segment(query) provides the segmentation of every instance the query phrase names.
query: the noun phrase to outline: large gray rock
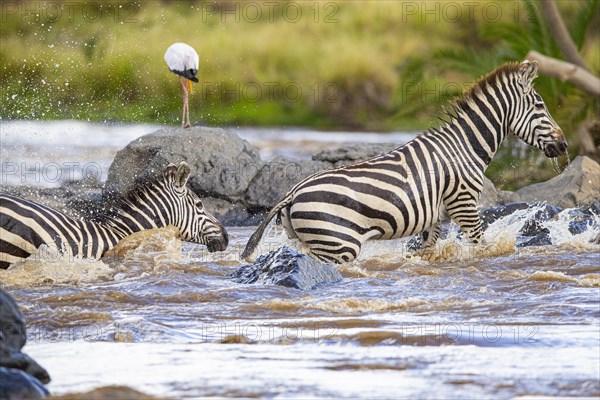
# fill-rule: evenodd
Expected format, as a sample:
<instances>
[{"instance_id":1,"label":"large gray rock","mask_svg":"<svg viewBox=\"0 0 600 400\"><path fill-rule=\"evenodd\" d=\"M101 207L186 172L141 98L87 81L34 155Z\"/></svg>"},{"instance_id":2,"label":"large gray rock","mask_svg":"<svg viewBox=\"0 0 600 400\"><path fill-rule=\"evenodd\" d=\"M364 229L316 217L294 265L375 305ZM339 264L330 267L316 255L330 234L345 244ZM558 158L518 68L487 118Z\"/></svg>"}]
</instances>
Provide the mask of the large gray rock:
<instances>
[{"instance_id":1,"label":"large gray rock","mask_svg":"<svg viewBox=\"0 0 600 400\"><path fill-rule=\"evenodd\" d=\"M206 210L210 212L225 226L254 226L259 225L265 215L250 212L244 202L240 201L234 202L212 197L203 197L202 201Z\"/></svg>"},{"instance_id":2,"label":"large gray rock","mask_svg":"<svg viewBox=\"0 0 600 400\"><path fill-rule=\"evenodd\" d=\"M594 202L600 199L600 165L591 158L583 156L578 156L561 174L545 182L530 185L520 189L516 193L519 197L520 201L531 202L541 201L561 207L566 208L576 207L586 205Z\"/></svg>"},{"instance_id":3,"label":"large gray rock","mask_svg":"<svg viewBox=\"0 0 600 400\"><path fill-rule=\"evenodd\" d=\"M375 144L369 144L351 145L332 150L323 151L313 156L312 159L316 161L320 161L330 163L332 167L337 167L368 159L388 152L400 146L397 144L373 143Z\"/></svg>"},{"instance_id":4,"label":"large gray rock","mask_svg":"<svg viewBox=\"0 0 600 400\"><path fill-rule=\"evenodd\" d=\"M479 202L479 207L485 208L492 207L498 204L499 200L499 194L493 182L488 178L484 175L484 183L482 193Z\"/></svg>"},{"instance_id":5,"label":"large gray rock","mask_svg":"<svg viewBox=\"0 0 600 400\"><path fill-rule=\"evenodd\" d=\"M0 399L5 400L40 399L46 398L50 394L48 391L40 381L28 374L18 369L0 367Z\"/></svg>"},{"instance_id":6,"label":"large gray rock","mask_svg":"<svg viewBox=\"0 0 600 400\"><path fill-rule=\"evenodd\" d=\"M257 149L231 131L218 128L196 127L190 129L166 128L139 138L128 144L123 150L119 151L110 167L104 193L110 195L115 192L124 193L133 187L136 180L161 173L167 164L186 161L192 170L189 184L194 191L201 196L210 196L235 202L243 198L248 185L263 165Z\"/></svg>"},{"instance_id":7,"label":"large gray rock","mask_svg":"<svg viewBox=\"0 0 600 400\"><path fill-rule=\"evenodd\" d=\"M246 205L251 209L270 209L279 202L294 185L309 176L322 170L330 169L332 165L324 162L308 160L289 160L282 157L278 157L263 166L249 186L245 196Z\"/></svg>"},{"instance_id":8,"label":"large gray rock","mask_svg":"<svg viewBox=\"0 0 600 400\"><path fill-rule=\"evenodd\" d=\"M13 298L0 287L0 398L16 399L27 398L41 398L47 396L48 392L41 384L50 382L50 377L46 370L30 357L20 351L26 343L26 331L24 318Z\"/></svg>"},{"instance_id":9,"label":"large gray rock","mask_svg":"<svg viewBox=\"0 0 600 400\"><path fill-rule=\"evenodd\" d=\"M335 267L329 264L322 263L307 255L301 254L286 246L285 246L261 256L252 264L243 266L230 276L236 282L249 284L253 283L277 285L306 290L314 288L318 285L325 283L333 283L342 280L342 277Z\"/></svg>"},{"instance_id":10,"label":"large gray rock","mask_svg":"<svg viewBox=\"0 0 600 400\"><path fill-rule=\"evenodd\" d=\"M0 330L1 334L0 341L9 347L16 350L20 350L26 344L26 333L25 320L14 299L6 292L0 288ZM0 364L3 362L0 358Z\"/></svg>"}]
</instances>

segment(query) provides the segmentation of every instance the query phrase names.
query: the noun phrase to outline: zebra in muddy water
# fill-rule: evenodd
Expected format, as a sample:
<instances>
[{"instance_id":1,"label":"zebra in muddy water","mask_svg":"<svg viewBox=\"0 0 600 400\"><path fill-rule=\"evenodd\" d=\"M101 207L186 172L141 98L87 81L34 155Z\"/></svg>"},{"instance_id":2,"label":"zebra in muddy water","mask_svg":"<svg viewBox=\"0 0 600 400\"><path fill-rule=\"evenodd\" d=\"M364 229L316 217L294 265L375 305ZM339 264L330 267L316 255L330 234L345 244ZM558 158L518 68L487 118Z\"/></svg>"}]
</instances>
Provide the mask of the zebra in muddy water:
<instances>
[{"instance_id":1,"label":"zebra in muddy water","mask_svg":"<svg viewBox=\"0 0 600 400\"><path fill-rule=\"evenodd\" d=\"M214 216L207 212L198 196L186 186L191 171L187 163L181 162L178 167L172 164L168 165L160 178L154 178L139 183L126 195L118 201L109 214L88 220L76 220L58 211L34 202L8 195L0 194L0 268L7 269L11 264L26 258L44 244L51 248L72 256L98 259L125 237L139 231L171 225L178 228L184 240L206 245L209 251L222 251L226 249L228 242L227 232Z\"/></svg>"},{"instance_id":2,"label":"zebra in muddy water","mask_svg":"<svg viewBox=\"0 0 600 400\"><path fill-rule=\"evenodd\" d=\"M254 252L270 220L278 214L289 237L299 239L317 259L326 262L342 263L354 260L367 240L393 239L408 236L422 232L423 246L432 246L439 239L439 221L448 217L457 224L473 243L482 242L482 227L477 205L482 191L484 172L504 139L511 132L528 144L543 150L547 157L554 158L564 153L568 147L563 132L550 115L541 97L533 88L533 81L537 75L537 62L506 63L480 80L463 97L454 103L442 126L428 130L404 145L388 153L354 164L317 173L296 184L269 213L250 239L241 256L246 259Z\"/></svg>"}]
</instances>

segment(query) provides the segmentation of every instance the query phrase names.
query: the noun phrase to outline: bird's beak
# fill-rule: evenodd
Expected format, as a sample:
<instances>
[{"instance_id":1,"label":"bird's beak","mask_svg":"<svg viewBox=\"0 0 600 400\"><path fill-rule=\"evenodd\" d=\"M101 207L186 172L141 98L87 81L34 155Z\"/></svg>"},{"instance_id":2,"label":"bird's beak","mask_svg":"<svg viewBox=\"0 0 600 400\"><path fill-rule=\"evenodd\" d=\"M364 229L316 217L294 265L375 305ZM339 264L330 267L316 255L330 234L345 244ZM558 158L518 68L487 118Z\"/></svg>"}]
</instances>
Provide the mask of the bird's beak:
<instances>
[{"instance_id":1,"label":"bird's beak","mask_svg":"<svg viewBox=\"0 0 600 400\"><path fill-rule=\"evenodd\" d=\"M187 80L187 82L190 93L193 93L193 89L192 82L189 80Z\"/></svg>"}]
</instances>

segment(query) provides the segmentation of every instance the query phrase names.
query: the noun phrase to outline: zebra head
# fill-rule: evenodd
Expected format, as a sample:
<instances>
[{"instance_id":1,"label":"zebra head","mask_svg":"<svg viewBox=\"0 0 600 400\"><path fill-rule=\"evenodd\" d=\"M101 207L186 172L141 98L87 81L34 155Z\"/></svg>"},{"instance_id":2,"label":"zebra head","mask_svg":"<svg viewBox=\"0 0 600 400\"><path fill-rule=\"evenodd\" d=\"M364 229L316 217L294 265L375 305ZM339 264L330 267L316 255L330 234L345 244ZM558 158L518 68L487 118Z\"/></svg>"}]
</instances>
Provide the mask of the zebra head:
<instances>
[{"instance_id":1,"label":"zebra head","mask_svg":"<svg viewBox=\"0 0 600 400\"><path fill-rule=\"evenodd\" d=\"M530 62L525 60L518 67L516 71L515 82L516 90L513 108L513 114L509 121L509 129L516 135L526 143L542 150L547 157L554 158L565 153L568 146L563 133L561 129L549 113L545 104L542 98L533 87L533 81L537 76L538 66L536 61Z\"/></svg>"},{"instance_id":2,"label":"zebra head","mask_svg":"<svg viewBox=\"0 0 600 400\"><path fill-rule=\"evenodd\" d=\"M171 223L179 229L184 240L206 245L210 252L225 250L228 244L228 235L225 229L215 217L205 210L203 203L197 195L190 189L186 185L190 175L190 168L186 162L181 162L178 167L173 164L169 164L163 172L165 185L173 193L176 203Z\"/></svg>"}]
</instances>

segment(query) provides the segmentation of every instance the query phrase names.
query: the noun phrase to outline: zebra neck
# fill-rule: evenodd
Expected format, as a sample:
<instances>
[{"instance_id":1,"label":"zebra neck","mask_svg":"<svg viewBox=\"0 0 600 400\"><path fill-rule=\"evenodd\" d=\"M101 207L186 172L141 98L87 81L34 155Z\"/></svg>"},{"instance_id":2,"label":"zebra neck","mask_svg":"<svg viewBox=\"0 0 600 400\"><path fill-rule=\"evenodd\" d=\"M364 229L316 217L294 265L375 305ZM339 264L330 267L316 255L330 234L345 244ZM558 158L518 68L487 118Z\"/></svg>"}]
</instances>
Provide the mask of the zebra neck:
<instances>
[{"instance_id":1,"label":"zebra neck","mask_svg":"<svg viewBox=\"0 0 600 400\"><path fill-rule=\"evenodd\" d=\"M102 225L111 231L121 239L134 233L150 229L162 228L169 225L169 221L156 214L150 210L134 205L136 204L127 203L122 207L111 217L106 220Z\"/></svg>"},{"instance_id":2,"label":"zebra neck","mask_svg":"<svg viewBox=\"0 0 600 400\"><path fill-rule=\"evenodd\" d=\"M493 96L480 92L461 101L455 110L456 114L452 116L452 120L449 124L448 128L452 131L457 133L470 148L469 154L473 155L473 160L482 166L483 172L487 168L497 151L500 145L507 135L508 127L507 128L506 117L507 113L503 105L500 101L493 102Z\"/></svg>"}]
</instances>

